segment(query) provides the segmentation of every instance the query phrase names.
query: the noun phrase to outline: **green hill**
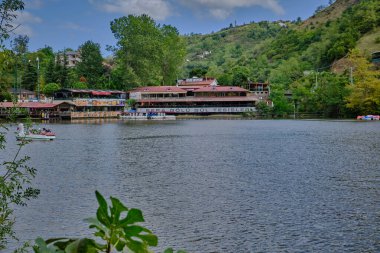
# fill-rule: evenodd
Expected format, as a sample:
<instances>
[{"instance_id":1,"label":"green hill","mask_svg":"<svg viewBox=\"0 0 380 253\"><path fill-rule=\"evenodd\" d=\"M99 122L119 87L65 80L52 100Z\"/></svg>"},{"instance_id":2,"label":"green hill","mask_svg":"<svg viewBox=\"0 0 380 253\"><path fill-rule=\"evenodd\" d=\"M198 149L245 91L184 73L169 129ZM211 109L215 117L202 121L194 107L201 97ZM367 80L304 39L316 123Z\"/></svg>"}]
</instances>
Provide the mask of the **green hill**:
<instances>
[{"instance_id":1,"label":"green hill","mask_svg":"<svg viewBox=\"0 0 380 253\"><path fill-rule=\"evenodd\" d=\"M321 10L302 23L301 27L304 28L308 26L320 26L324 24L329 21L333 21L341 17L342 13L347 10L347 9L353 5L358 3L361 0L341 0L339 1L335 1L333 4L326 8L321 8Z\"/></svg>"},{"instance_id":2,"label":"green hill","mask_svg":"<svg viewBox=\"0 0 380 253\"><path fill-rule=\"evenodd\" d=\"M186 36L187 48L188 53L183 72L184 76L199 75L215 76L221 84L232 84L237 85L248 80L262 82L269 81L273 83L279 81L277 73L291 67L291 72L297 71L293 75L279 82L286 86L301 76L303 72L324 68L346 55L352 49L356 47L373 51L380 51L378 40L378 34L380 22L380 0L337 0L335 3L321 10L316 14L303 22L299 20L295 21L284 21L270 22L264 21L235 27L231 26L211 34Z\"/></svg>"}]
</instances>

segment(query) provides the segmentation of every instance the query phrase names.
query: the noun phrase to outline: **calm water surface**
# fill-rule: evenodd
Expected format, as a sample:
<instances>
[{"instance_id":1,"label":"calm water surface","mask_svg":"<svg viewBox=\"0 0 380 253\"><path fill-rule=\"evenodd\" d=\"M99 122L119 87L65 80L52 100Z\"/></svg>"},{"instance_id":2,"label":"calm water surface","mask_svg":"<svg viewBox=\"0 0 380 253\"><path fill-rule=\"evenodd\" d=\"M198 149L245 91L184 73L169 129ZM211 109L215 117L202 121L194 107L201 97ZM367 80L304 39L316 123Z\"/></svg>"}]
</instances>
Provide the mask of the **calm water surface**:
<instances>
[{"instance_id":1,"label":"calm water surface","mask_svg":"<svg viewBox=\"0 0 380 253\"><path fill-rule=\"evenodd\" d=\"M158 253L167 247L185 249L189 252L380 252L380 122L302 121L188 120L172 122L93 122L49 125L58 135L56 141L31 143L24 150L32 159L32 165L39 169L35 182L41 190L41 197L30 202L28 207L17 210L18 221L16 229L21 241L38 237L87 236L91 233L83 219L94 215L97 207L94 192L97 188L103 195L119 197L128 206L142 209L146 220L145 225L159 236L159 247L153 249ZM14 145L14 138L8 138L10 146Z\"/></svg>"}]
</instances>

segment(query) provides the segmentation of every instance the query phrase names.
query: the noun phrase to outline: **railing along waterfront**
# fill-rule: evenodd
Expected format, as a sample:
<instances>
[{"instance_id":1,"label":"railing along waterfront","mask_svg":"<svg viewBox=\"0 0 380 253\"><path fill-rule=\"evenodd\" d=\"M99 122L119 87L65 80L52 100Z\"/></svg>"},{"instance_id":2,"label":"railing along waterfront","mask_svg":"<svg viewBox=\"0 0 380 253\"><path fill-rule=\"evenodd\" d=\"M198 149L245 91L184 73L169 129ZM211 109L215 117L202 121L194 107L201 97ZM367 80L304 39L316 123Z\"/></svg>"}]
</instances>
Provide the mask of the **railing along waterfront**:
<instances>
[{"instance_id":1,"label":"railing along waterfront","mask_svg":"<svg viewBox=\"0 0 380 253\"><path fill-rule=\"evenodd\" d=\"M93 112L61 112L60 115L61 118L69 118L73 119L86 118L116 118L122 113L119 111L97 111Z\"/></svg>"}]
</instances>

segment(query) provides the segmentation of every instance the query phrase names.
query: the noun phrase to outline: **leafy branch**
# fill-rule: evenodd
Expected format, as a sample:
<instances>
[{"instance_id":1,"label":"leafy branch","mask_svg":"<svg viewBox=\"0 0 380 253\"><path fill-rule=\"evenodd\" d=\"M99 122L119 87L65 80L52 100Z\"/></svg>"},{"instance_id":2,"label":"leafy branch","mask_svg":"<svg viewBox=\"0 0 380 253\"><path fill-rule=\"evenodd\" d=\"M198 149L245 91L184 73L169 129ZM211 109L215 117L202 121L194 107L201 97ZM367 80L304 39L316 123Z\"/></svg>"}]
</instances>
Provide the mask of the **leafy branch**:
<instances>
[{"instance_id":1,"label":"leafy branch","mask_svg":"<svg viewBox=\"0 0 380 253\"><path fill-rule=\"evenodd\" d=\"M68 238L56 238L44 241L41 237L35 240L36 244L33 248L35 253L75 253L80 252L93 253L104 252L108 253L116 251L121 252L147 253L152 252L149 247L158 245L158 238L148 229L138 224L145 221L141 210L126 207L118 198L110 197L111 205L109 206L105 198L97 191L95 193L99 206L96 213L96 217L85 219L90 224L88 228L95 229L94 235L102 240L104 243L98 243L95 240L87 238L72 239ZM169 248L164 253L174 253L173 249ZM178 251L178 253L186 253L183 251Z\"/></svg>"}]
</instances>

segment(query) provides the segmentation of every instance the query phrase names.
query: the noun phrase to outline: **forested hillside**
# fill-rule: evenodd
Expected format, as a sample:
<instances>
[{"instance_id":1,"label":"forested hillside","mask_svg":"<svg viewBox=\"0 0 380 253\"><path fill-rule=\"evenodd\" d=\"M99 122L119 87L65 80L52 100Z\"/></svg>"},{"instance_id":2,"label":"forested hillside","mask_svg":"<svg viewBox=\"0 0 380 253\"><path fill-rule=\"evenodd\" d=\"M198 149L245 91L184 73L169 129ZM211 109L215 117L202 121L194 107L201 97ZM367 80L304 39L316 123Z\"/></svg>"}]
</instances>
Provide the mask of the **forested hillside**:
<instances>
[{"instance_id":1,"label":"forested hillside","mask_svg":"<svg viewBox=\"0 0 380 253\"><path fill-rule=\"evenodd\" d=\"M286 21L252 23L235 27L233 25L216 33L205 35L196 35L186 36L188 52L183 75L204 75L216 77L220 84L231 85L241 85L248 81L259 82L270 82L272 87L272 99L276 102L275 106L278 113L288 113L293 110L294 102L297 106L297 110L314 111L330 116L346 115L348 111L344 111L346 98L341 93L347 92L345 86L337 83L348 82L347 76L330 73L331 65L340 59L347 57L350 51L355 48L361 49L361 56L369 58L372 51L380 51L380 0L338 0L329 6L320 6L311 18L304 21L299 20L284 22ZM305 87L306 83L310 86L310 81L305 82L305 79L315 80L318 73L321 82L328 76L330 85L341 85L341 91L330 95L341 94L340 98L331 98L335 102L328 106L320 101L312 101L304 94L298 98L293 97L293 101L287 101L281 94L288 90L295 94L308 91L314 87ZM379 104L373 106L379 110ZM313 96L312 100L318 99Z\"/></svg>"},{"instance_id":2,"label":"forested hillside","mask_svg":"<svg viewBox=\"0 0 380 253\"><path fill-rule=\"evenodd\" d=\"M114 55L106 60L102 58L100 45L89 40L74 50L66 48L62 51L55 52L52 47L47 46L34 52L28 50L29 37L21 36L12 39L10 50L1 46L8 36L0 36L0 100L11 99L8 89L12 87L19 87L35 90L39 87L48 96L61 87L129 90L136 86L157 85L174 85L177 78L197 76L215 77L221 85L245 86L250 82L269 82L271 89L271 99L274 103L274 108L264 108L264 111L280 116L291 114L296 112L317 114L329 117L349 117L361 113L380 114L380 67L370 64L372 52L380 51L380 0L331 0L329 6L319 6L311 17L306 20L281 21L273 22L264 21L238 25L231 24L220 31L205 35L197 34L181 36L175 27L158 23L147 15L122 17L111 21L110 28L118 43L108 48ZM81 55L81 62L73 67L67 68L67 54L71 51L78 51Z\"/></svg>"}]
</instances>

